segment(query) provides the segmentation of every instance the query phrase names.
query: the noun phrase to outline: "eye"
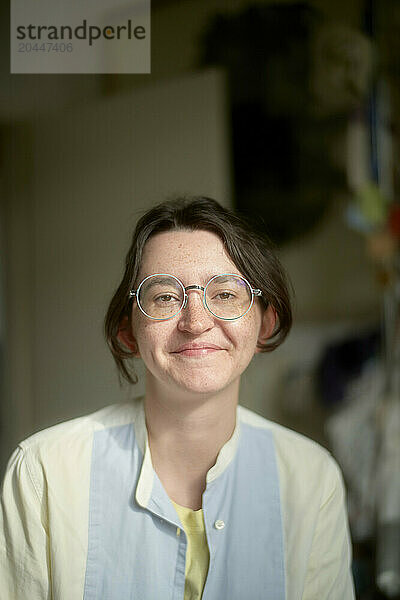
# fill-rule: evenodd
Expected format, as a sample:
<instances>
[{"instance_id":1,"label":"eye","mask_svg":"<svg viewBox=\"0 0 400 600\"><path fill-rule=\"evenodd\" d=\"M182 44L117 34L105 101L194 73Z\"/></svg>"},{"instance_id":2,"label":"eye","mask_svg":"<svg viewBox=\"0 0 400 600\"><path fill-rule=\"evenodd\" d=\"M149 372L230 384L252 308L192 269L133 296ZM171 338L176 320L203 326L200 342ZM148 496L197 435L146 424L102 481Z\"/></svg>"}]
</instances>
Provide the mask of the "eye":
<instances>
[{"instance_id":1,"label":"eye","mask_svg":"<svg viewBox=\"0 0 400 600\"><path fill-rule=\"evenodd\" d=\"M155 298L155 302L164 303L170 303L174 301L180 301L179 299L174 296L170 294L162 294L164 295L160 295Z\"/></svg>"},{"instance_id":2,"label":"eye","mask_svg":"<svg viewBox=\"0 0 400 600\"><path fill-rule=\"evenodd\" d=\"M235 296L234 294L228 291L221 291L214 295L213 299L222 300L230 300L234 298Z\"/></svg>"}]
</instances>

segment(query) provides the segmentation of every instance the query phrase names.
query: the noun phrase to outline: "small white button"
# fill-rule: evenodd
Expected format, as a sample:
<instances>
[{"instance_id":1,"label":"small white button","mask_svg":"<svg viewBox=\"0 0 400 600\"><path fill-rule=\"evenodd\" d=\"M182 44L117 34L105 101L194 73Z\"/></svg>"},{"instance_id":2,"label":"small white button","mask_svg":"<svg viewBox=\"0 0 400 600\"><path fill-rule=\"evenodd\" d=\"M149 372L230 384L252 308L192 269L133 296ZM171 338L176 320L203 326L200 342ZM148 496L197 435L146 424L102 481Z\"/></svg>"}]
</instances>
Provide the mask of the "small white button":
<instances>
[{"instance_id":1,"label":"small white button","mask_svg":"<svg viewBox=\"0 0 400 600\"><path fill-rule=\"evenodd\" d=\"M220 530L224 528L225 526L225 524L223 520L216 520L214 524L214 527L218 530Z\"/></svg>"}]
</instances>

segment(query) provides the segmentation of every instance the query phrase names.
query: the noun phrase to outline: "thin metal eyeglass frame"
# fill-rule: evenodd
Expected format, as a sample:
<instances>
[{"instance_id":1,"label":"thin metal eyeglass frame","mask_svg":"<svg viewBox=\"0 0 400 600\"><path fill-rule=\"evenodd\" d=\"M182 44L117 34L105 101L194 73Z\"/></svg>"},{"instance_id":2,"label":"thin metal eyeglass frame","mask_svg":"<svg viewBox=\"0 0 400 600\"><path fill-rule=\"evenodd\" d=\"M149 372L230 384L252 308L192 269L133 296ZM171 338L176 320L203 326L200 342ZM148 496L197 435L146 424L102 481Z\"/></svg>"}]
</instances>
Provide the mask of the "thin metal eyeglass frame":
<instances>
[{"instance_id":1,"label":"thin metal eyeglass frame","mask_svg":"<svg viewBox=\"0 0 400 600\"><path fill-rule=\"evenodd\" d=\"M186 307L188 298L187 291L192 290L199 290L203 292L203 307L215 317L221 320L228 321L234 321L239 319L246 315L252 307L254 303L254 298L262 296L262 290L255 288L254 289L245 277L236 274L228 273L219 274L212 277L207 283L205 287L197 285L192 285L185 287L181 281L176 276L166 273L155 273L148 276L141 281L137 289L138 290L131 289L129 293L129 299L136 297L137 304L142 313L151 320L160 321L164 321L169 320L175 317ZM244 313L238 317L228 318L220 317L211 311L206 302L206 290L210 283L216 278L222 276L232 276L245 282L248 286L251 292L251 300L250 305ZM170 277L177 281L183 292L183 300L180 308L177 312L170 316L162 319L150 316L142 307L139 300L139 293L142 286L147 280L156 276L163 276Z\"/></svg>"}]
</instances>

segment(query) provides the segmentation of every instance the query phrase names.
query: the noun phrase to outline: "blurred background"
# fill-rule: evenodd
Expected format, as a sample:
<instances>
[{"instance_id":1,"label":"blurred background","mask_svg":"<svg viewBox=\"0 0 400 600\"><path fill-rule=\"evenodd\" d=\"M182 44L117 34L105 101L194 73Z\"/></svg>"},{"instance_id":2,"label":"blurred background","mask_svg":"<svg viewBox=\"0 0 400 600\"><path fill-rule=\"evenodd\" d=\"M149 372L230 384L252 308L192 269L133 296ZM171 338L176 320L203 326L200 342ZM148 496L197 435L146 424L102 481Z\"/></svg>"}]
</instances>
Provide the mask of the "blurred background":
<instances>
[{"instance_id":1,"label":"blurred background","mask_svg":"<svg viewBox=\"0 0 400 600\"><path fill-rule=\"evenodd\" d=\"M295 324L286 344L270 355L257 355L242 379L241 404L309 436L330 449L342 467L347 486L350 523L354 545L353 567L358 599L400 598L400 264L399 257L400 217L398 148L400 129L400 3L395 0L316 0L305 2L246 0L152 0L152 74L144 75L9 75L9 13L5 2L1 6L0 185L1 194L0 231L0 469L19 440L46 426L143 393L143 369L138 363L139 385L121 387L102 335L102 321L110 299L122 275L123 262L136 221L150 206L174 194L208 195L247 214L275 243L295 289ZM120 15L129 16L129 2L123 2Z\"/></svg>"}]
</instances>

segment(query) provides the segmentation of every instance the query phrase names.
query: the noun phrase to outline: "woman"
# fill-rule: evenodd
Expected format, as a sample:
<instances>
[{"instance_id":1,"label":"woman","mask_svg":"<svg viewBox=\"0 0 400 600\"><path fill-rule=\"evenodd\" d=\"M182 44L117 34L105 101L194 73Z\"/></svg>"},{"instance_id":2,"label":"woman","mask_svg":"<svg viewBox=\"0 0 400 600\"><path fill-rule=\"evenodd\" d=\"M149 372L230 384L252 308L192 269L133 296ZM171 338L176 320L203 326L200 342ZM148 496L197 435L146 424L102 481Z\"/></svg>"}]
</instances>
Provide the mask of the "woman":
<instances>
[{"instance_id":1,"label":"woman","mask_svg":"<svg viewBox=\"0 0 400 600\"><path fill-rule=\"evenodd\" d=\"M132 357L143 359L146 368L146 393L143 400L103 409L94 414L50 428L21 443L11 459L4 484L2 511L4 536L1 545L1 598L28 598L144 600L172 599L235 600L345 600L353 598L349 542L341 475L329 453L311 441L237 406L240 378L255 352L272 351L285 337L292 325L289 298L283 270L270 248L241 219L208 198L169 201L149 211L139 220L127 258L124 277L110 304L105 323L106 336L121 374L133 384Z\"/></svg>"}]
</instances>

